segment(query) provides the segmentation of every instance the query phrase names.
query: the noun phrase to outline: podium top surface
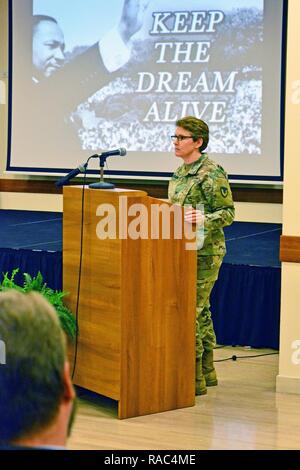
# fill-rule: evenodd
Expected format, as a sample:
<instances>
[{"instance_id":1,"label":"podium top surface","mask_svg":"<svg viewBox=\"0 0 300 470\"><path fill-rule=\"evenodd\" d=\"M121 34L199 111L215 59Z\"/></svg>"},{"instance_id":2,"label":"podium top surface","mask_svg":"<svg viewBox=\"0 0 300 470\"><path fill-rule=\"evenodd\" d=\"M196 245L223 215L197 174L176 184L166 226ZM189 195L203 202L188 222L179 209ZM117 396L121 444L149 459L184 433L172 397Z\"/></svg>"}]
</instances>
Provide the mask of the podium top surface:
<instances>
[{"instance_id":1,"label":"podium top surface","mask_svg":"<svg viewBox=\"0 0 300 470\"><path fill-rule=\"evenodd\" d=\"M134 189L120 188L116 187L111 189L92 189L86 186L85 187L85 191L96 193L97 191L113 193L120 195L125 195L127 194L131 196L138 196L142 197L147 196L147 192L143 190ZM65 186L63 187L63 191L64 193L70 191L80 191L80 193L84 186L82 185L68 185L70 186Z\"/></svg>"}]
</instances>

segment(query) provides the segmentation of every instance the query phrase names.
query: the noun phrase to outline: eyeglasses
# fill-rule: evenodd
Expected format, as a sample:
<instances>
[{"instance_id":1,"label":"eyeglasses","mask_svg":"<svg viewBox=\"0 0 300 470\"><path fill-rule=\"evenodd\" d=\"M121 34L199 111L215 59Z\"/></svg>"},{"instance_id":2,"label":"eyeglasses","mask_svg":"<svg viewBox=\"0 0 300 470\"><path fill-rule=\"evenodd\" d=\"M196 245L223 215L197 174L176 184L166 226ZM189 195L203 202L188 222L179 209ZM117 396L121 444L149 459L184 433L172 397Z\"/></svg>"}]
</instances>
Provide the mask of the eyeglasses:
<instances>
[{"instance_id":1,"label":"eyeglasses","mask_svg":"<svg viewBox=\"0 0 300 470\"><path fill-rule=\"evenodd\" d=\"M172 135L171 137L170 135L172 142L176 143L175 142L177 141L180 142L186 139L190 139L191 137L193 140L193 136L189 136L177 135Z\"/></svg>"}]
</instances>

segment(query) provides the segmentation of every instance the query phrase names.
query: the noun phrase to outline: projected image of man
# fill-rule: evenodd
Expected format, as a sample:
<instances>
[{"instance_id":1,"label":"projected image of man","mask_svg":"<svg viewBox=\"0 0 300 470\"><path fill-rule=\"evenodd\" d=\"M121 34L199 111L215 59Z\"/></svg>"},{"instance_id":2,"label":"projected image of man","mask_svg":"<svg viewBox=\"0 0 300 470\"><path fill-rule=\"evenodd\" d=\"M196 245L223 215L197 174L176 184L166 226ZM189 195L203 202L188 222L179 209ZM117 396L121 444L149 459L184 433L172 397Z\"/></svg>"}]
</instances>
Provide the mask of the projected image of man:
<instances>
[{"instance_id":1,"label":"projected image of man","mask_svg":"<svg viewBox=\"0 0 300 470\"><path fill-rule=\"evenodd\" d=\"M33 79L38 81L44 77L48 77L60 68L64 64L65 58L64 52L65 48L64 35L56 20L49 16L37 15L33 17L33 51L32 55L33 67Z\"/></svg>"},{"instance_id":2,"label":"projected image of man","mask_svg":"<svg viewBox=\"0 0 300 470\"><path fill-rule=\"evenodd\" d=\"M129 42L131 38L141 27L143 23L143 15L150 0L124 0L119 23L104 34L101 40L88 47L80 46L74 48L72 52L66 52L64 34L56 18L44 15L33 15L32 20L32 67L32 87L31 96L27 97L33 111L33 118L25 124L29 127L27 133L28 148L26 152L36 167L40 166L41 156L47 154L54 158L64 159L66 168L81 158L82 146L80 135L81 128L75 114L77 107L86 100L120 74L122 67L130 60L130 51ZM24 124L25 117L20 118Z\"/></svg>"}]
</instances>

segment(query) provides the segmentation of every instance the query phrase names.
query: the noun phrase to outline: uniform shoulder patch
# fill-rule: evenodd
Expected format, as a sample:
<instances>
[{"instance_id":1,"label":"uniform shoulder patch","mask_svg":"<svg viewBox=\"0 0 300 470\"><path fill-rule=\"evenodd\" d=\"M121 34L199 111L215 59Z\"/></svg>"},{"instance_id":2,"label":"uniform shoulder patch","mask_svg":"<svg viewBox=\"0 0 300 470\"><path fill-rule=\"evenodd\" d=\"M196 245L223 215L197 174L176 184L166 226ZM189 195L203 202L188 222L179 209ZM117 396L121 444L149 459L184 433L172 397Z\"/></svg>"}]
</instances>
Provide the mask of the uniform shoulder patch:
<instances>
[{"instance_id":1,"label":"uniform shoulder patch","mask_svg":"<svg viewBox=\"0 0 300 470\"><path fill-rule=\"evenodd\" d=\"M228 195L228 188L224 186L221 186L220 189L221 194L225 199Z\"/></svg>"}]
</instances>

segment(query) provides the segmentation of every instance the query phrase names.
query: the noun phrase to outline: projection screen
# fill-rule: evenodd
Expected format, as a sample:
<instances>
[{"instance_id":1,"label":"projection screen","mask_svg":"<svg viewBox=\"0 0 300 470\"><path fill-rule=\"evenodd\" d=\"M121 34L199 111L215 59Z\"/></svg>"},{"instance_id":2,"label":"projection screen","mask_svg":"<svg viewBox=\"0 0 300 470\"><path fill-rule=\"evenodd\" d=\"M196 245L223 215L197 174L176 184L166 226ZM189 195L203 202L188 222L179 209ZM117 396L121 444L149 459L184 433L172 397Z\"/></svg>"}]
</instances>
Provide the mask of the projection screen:
<instances>
[{"instance_id":1,"label":"projection screen","mask_svg":"<svg viewBox=\"0 0 300 470\"><path fill-rule=\"evenodd\" d=\"M120 45L118 33L124 1L72 0L10 0L10 103L7 170L27 173L60 174L75 168L93 154L121 147L128 149L126 157L109 157L107 172L117 177L156 179L168 179L180 162L174 156L170 137L174 132L176 119L186 115L194 115L206 121L210 129L210 141L207 150L211 157L225 168L232 180L262 181L271 182L282 180L282 83L285 4L283 0L151 0L141 18L140 28ZM96 170L98 163L96 159L88 168ZM37 15L52 17L41 20Z\"/></svg>"}]
</instances>

